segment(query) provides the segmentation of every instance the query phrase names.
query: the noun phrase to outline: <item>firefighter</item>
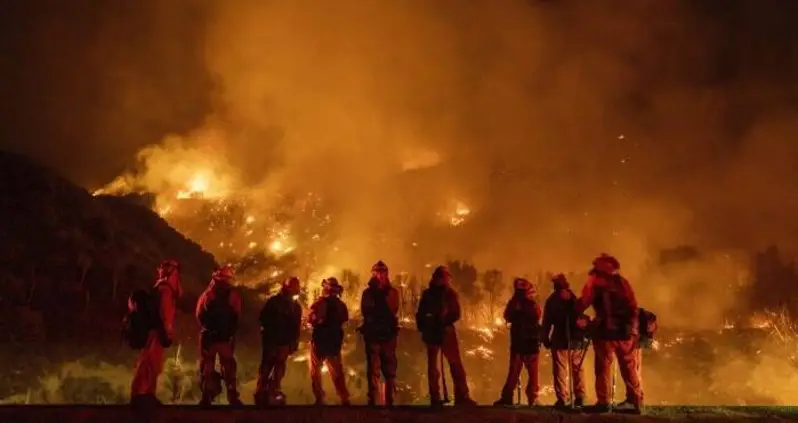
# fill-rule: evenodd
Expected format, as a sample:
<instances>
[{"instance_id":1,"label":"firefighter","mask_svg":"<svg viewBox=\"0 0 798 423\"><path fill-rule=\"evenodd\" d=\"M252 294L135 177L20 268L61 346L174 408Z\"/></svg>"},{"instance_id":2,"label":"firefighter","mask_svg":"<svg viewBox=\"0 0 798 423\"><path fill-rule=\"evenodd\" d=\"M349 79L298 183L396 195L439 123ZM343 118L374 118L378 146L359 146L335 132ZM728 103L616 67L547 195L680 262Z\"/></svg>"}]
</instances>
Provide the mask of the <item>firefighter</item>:
<instances>
[{"instance_id":1,"label":"firefighter","mask_svg":"<svg viewBox=\"0 0 798 423\"><path fill-rule=\"evenodd\" d=\"M256 406L263 407L276 403L285 404L285 396L281 391L281 382L285 375L287 358L297 351L301 327L302 311L296 299L300 292L300 282L298 278L292 277L284 282L279 293L268 299L260 313L260 318L262 338L262 355L255 395Z\"/></svg>"},{"instance_id":2,"label":"firefighter","mask_svg":"<svg viewBox=\"0 0 798 423\"><path fill-rule=\"evenodd\" d=\"M593 261L593 268L590 272L581 296L578 301L576 311L579 315L590 306L594 308L595 320L592 326L593 345L595 356L595 385L597 400L595 412L607 412L611 410L611 389L614 359L618 359L621 376L629 393L629 400L618 405L615 409L621 412L640 413L643 407L643 394L637 372L637 357L635 352L638 334L638 304L632 288L628 281L619 274L620 264L616 258L604 253Z\"/></svg>"},{"instance_id":3,"label":"firefighter","mask_svg":"<svg viewBox=\"0 0 798 423\"><path fill-rule=\"evenodd\" d=\"M416 316L417 326L422 335L422 339L426 346L428 365L428 381L430 400L433 407L442 406L439 384L442 369L438 369L439 354L443 354L449 364L454 386L455 405L477 405L470 397L464 368L462 362L454 324L460 319L461 311L458 296L451 286L451 273L445 266L440 266L435 269L428 287L422 294Z\"/></svg>"},{"instance_id":4,"label":"firefighter","mask_svg":"<svg viewBox=\"0 0 798 423\"><path fill-rule=\"evenodd\" d=\"M238 407L242 406L237 387L236 374L237 364L234 356L235 338L241 314L241 298L239 294L233 287L235 276L233 268L228 265L215 271L207 288L200 297L195 312L196 317L201 327L200 340L200 386L202 393L201 406L210 406L217 394L214 390L216 357L218 356L222 370L221 375L224 381L229 405Z\"/></svg>"},{"instance_id":5,"label":"firefighter","mask_svg":"<svg viewBox=\"0 0 798 423\"><path fill-rule=\"evenodd\" d=\"M158 328L149 332L146 343L137 360L131 385L131 404L144 406L160 404L156 396L157 383L164 366L164 351L173 344L174 330L174 319L176 311L176 302L183 292L180 279L180 267L178 262L174 260L166 260L157 267L157 279L154 287L158 297Z\"/></svg>"},{"instance_id":6,"label":"firefighter","mask_svg":"<svg viewBox=\"0 0 798 423\"><path fill-rule=\"evenodd\" d=\"M536 405L539 394L539 361L541 308L536 301L536 289L528 280L517 277L514 281L514 294L506 306L504 313L504 320L510 324L510 357L508 373L500 398L493 405L513 405L513 393L519 381L522 367L526 367L528 374L528 380L525 392L530 407Z\"/></svg>"},{"instance_id":7,"label":"firefighter","mask_svg":"<svg viewBox=\"0 0 798 423\"><path fill-rule=\"evenodd\" d=\"M311 305L308 320L313 327L310 360L310 373L316 405L323 405L325 394L322 387L321 374L322 366L325 362L342 405L350 405L349 394L346 386L341 357L341 350L344 337L343 324L349 320L348 310L344 302L339 299L344 289L335 277L330 277L322 281L322 296Z\"/></svg>"},{"instance_id":8,"label":"firefighter","mask_svg":"<svg viewBox=\"0 0 798 423\"><path fill-rule=\"evenodd\" d=\"M398 291L390 284L388 266L381 260L372 266L372 276L361 297L361 312L363 316L363 324L358 330L362 334L366 350L368 390L368 406L375 406L378 401L377 397L380 385L380 373L382 373L385 382L384 405L393 406L395 398L397 361L396 355L397 339L399 329L397 316L399 305Z\"/></svg>"},{"instance_id":9,"label":"firefighter","mask_svg":"<svg viewBox=\"0 0 798 423\"><path fill-rule=\"evenodd\" d=\"M582 366L585 351L588 342L586 331L589 317L575 314L577 297L571 289L565 275L557 274L552 277L554 291L546 301L544 308L542 333L544 346L551 350L554 388L557 400L555 404L555 408L564 408L570 405L578 408L584 406L585 390L584 370ZM573 382L573 394L570 390L569 381ZM570 394L575 395L572 404Z\"/></svg>"}]
</instances>

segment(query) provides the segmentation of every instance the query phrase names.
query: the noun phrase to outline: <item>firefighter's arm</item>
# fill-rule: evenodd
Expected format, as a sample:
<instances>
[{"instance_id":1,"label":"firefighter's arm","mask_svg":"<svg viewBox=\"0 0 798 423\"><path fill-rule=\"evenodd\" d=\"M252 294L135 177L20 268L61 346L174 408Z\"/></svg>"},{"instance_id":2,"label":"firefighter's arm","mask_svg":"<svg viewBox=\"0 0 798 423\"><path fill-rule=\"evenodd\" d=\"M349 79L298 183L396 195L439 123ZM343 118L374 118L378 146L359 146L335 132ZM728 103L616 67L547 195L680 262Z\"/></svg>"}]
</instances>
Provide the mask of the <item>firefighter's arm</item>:
<instances>
[{"instance_id":1,"label":"firefighter's arm","mask_svg":"<svg viewBox=\"0 0 798 423\"><path fill-rule=\"evenodd\" d=\"M373 301L366 291L361 294L360 309L361 313L364 318L368 315L370 315L372 311L373 305Z\"/></svg>"},{"instance_id":2,"label":"firefighter's arm","mask_svg":"<svg viewBox=\"0 0 798 423\"><path fill-rule=\"evenodd\" d=\"M204 291L198 300L195 311L195 317L198 323L202 326L202 313L206 310L207 304L208 294L208 290Z\"/></svg>"},{"instance_id":3,"label":"firefighter's arm","mask_svg":"<svg viewBox=\"0 0 798 423\"><path fill-rule=\"evenodd\" d=\"M386 300L391 313L395 316L398 314L399 308L399 297L398 292L395 288L391 288L388 292Z\"/></svg>"},{"instance_id":4,"label":"firefighter's arm","mask_svg":"<svg viewBox=\"0 0 798 423\"><path fill-rule=\"evenodd\" d=\"M173 337L173 332L174 334L173 326L175 314L176 312L174 302L174 297L172 289L167 286L163 285L159 287L160 307L159 313L163 324L164 334L170 341Z\"/></svg>"},{"instance_id":5,"label":"firefighter's arm","mask_svg":"<svg viewBox=\"0 0 798 423\"><path fill-rule=\"evenodd\" d=\"M594 298L594 286L596 278L591 275L586 282L583 288L581 296L576 302L576 314L581 314L585 312L593 302Z\"/></svg>"},{"instance_id":6,"label":"firefighter's arm","mask_svg":"<svg viewBox=\"0 0 798 423\"><path fill-rule=\"evenodd\" d=\"M317 325L323 323L324 317L326 314L326 305L324 300L318 300L311 305L308 320L312 325Z\"/></svg>"},{"instance_id":7,"label":"firefighter's arm","mask_svg":"<svg viewBox=\"0 0 798 423\"><path fill-rule=\"evenodd\" d=\"M301 332L301 326L302 312L301 308L298 304L294 303L293 315L293 320L291 329L292 341L289 347L290 353L296 352L298 348L300 334Z\"/></svg>"},{"instance_id":8,"label":"firefighter's arm","mask_svg":"<svg viewBox=\"0 0 798 423\"><path fill-rule=\"evenodd\" d=\"M342 302L340 303L341 307L341 324L346 323L349 319L349 315L348 308L345 303Z\"/></svg>"},{"instance_id":9,"label":"firefighter's arm","mask_svg":"<svg viewBox=\"0 0 798 423\"><path fill-rule=\"evenodd\" d=\"M509 300L507 304L503 313L504 320L509 323L512 323L513 318L512 307L512 300Z\"/></svg>"},{"instance_id":10,"label":"firefighter's arm","mask_svg":"<svg viewBox=\"0 0 798 423\"><path fill-rule=\"evenodd\" d=\"M543 334L544 339L548 339L550 335L551 329L553 325L552 313L553 313L552 307L553 309L552 297L549 297L544 305L544 309L542 321L542 325L541 329Z\"/></svg>"},{"instance_id":11,"label":"firefighter's arm","mask_svg":"<svg viewBox=\"0 0 798 423\"><path fill-rule=\"evenodd\" d=\"M623 288L628 299L630 303L631 308L634 310L638 310L639 306L633 289L631 285L626 278L622 278L622 282Z\"/></svg>"},{"instance_id":12,"label":"firefighter's arm","mask_svg":"<svg viewBox=\"0 0 798 423\"><path fill-rule=\"evenodd\" d=\"M459 320L461 316L461 310L458 296L456 292L450 289L447 294L447 311L444 323L444 326L449 326L447 325L453 324Z\"/></svg>"},{"instance_id":13,"label":"firefighter's arm","mask_svg":"<svg viewBox=\"0 0 798 423\"><path fill-rule=\"evenodd\" d=\"M423 322L425 322L424 316L426 308L427 297L427 293L428 292L424 291L421 296L415 316L416 325L418 330L422 332L422 327L424 326Z\"/></svg>"}]
</instances>

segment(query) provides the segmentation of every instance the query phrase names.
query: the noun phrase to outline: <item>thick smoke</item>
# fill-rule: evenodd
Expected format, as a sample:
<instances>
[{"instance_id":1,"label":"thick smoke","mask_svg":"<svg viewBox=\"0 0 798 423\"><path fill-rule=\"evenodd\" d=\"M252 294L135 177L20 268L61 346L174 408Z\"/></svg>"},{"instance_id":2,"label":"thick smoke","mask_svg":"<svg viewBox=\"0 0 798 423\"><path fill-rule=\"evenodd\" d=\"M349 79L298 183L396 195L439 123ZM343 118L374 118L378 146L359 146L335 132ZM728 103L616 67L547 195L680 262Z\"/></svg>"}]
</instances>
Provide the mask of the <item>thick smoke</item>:
<instances>
[{"instance_id":1,"label":"thick smoke","mask_svg":"<svg viewBox=\"0 0 798 423\"><path fill-rule=\"evenodd\" d=\"M442 260L446 254L474 260L479 268L498 267L517 274L538 270L582 271L599 251L616 253L643 299L680 323L720 324L721 306L730 306L729 283L746 264L736 259L772 241L794 252L796 200L793 195L798 157L795 142L797 42L796 2L696 1L387 1L383 0L307 1L226 0L202 2L170 2L135 10L99 9L88 24L77 8L38 24L31 77L16 73L15 101L36 103L37 120L19 111L12 134L34 139L58 139L62 144L34 143L26 148L83 181L91 181L128 161L146 142L158 144L143 156L149 169L141 181L151 190L189 175L188 165L210 166L227 187L250 190L266 206L280 193L313 191L334 204L340 236L336 265L363 268L379 257L398 269L417 265L408 242L434 246L433 259ZM660 248L695 244L712 258L676 271L650 268ZM421 230L451 211L462 201L472 211L454 236ZM710 312L680 298L697 287L720 304ZM95 31L84 40L63 41L76 21ZM50 94L35 94L34 84Z\"/></svg>"}]
</instances>

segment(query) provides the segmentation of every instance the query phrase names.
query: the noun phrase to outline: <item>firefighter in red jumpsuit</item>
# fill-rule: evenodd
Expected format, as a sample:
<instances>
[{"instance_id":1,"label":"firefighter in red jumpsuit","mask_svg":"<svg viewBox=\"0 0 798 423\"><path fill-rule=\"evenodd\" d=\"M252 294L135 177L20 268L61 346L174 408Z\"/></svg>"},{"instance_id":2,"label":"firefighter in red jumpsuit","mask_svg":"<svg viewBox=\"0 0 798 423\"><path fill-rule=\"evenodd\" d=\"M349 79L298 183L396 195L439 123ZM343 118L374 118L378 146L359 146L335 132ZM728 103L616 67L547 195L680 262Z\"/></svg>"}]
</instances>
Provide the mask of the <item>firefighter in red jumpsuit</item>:
<instances>
[{"instance_id":1,"label":"firefighter in red jumpsuit","mask_svg":"<svg viewBox=\"0 0 798 423\"><path fill-rule=\"evenodd\" d=\"M234 271L231 267L227 266L214 272L210 284L200 297L197 304L195 315L201 327L200 340L200 384L202 395L201 406L210 406L215 397L214 376L217 355L222 369L221 375L224 380L229 404L237 407L243 405L239 397L236 378L237 364L234 356L235 336L241 316L241 297L232 285L235 279Z\"/></svg>"},{"instance_id":2,"label":"firefighter in red jumpsuit","mask_svg":"<svg viewBox=\"0 0 798 423\"><path fill-rule=\"evenodd\" d=\"M589 319L586 315L577 315L575 311L577 298L571 289L565 275L557 274L552 277L553 286L554 290L545 303L544 309L542 334L544 347L551 349L554 389L557 400L555 408L564 408L570 405L579 408L584 407L585 387L583 364L584 352L587 346L587 330ZM574 397L573 404L571 404L569 378L573 383Z\"/></svg>"},{"instance_id":3,"label":"firefighter in red jumpsuit","mask_svg":"<svg viewBox=\"0 0 798 423\"><path fill-rule=\"evenodd\" d=\"M396 378L397 362L396 351L399 328L397 315L399 307L399 297L398 292L391 284L387 265L379 260L372 268L372 277L369 282L361 297L361 312L363 316L363 324L358 330L363 335L366 351L368 391L368 406L377 406L380 383L380 372L385 380L384 398L384 405L393 406L396 388Z\"/></svg>"},{"instance_id":4,"label":"firefighter in red jumpsuit","mask_svg":"<svg viewBox=\"0 0 798 423\"><path fill-rule=\"evenodd\" d=\"M430 399L432 407L438 407L442 405L439 382L443 368L439 370L438 365L439 354L443 354L449 364L454 386L454 393L455 405L477 405L470 397L465 371L461 358L458 341L454 325L460 319L461 311L458 295L451 286L451 273L445 266L439 266L434 271L429 286L422 294L416 316L416 322L427 350L428 372L428 382Z\"/></svg>"},{"instance_id":5,"label":"firefighter in red jumpsuit","mask_svg":"<svg viewBox=\"0 0 798 423\"><path fill-rule=\"evenodd\" d=\"M343 324L349 320L348 310L344 302L339 299L344 289L335 277L330 277L322 281L322 296L311 305L310 312L308 319L313 328L311 345L310 366L310 373L316 405L323 405L325 394L322 388L321 372L323 364L326 364L337 393L343 405L350 405L349 394L346 385L341 355L341 351L344 338Z\"/></svg>"},{"instance_id":6,"label":"firefighter in red jumpsuit","mask_svg":"<svg viewBox=\"0 0 798 423\"><path fill-rule=\"evenodd\" d=\"M514 283L514 294L508 303L504 312L504 320L510 324L510 359L508 373L500 398L493 405L501 406L513 404L513 393L519 381L522 368L526 367L528 374L528 381L525 392L530 407L536 405L539 394L539 362L541 309L536 300L536 291L534 285L522 278L515 278Z\"/></svg>"},{"instance_id":7,"label":"firefighter in red jumpsuit","mask_svg":"<svg viewBox=\"0 0 798 423\"><path fill-rule=\"evenodd\" d=\"M176 300L183 294L180 278L180 271L178 262L174 260L166 260L157 267L157 278L154 288L158 294L159 306L160 328L149 332L146 345L142 350L137 360L131 385L131 404L146 406L160 404L156 396L156 392L158 379L163 370L165 349L172 345L174 334L174 319L176 311Z\"/></svg>"},{"instance_id":8,"label":"firefighter in red jumpsuit","mask_svg":"<svg viewBox=\"0 0 798 423\"><path fill-rule=\"evenodd\" d=\"M619 274L620 265L617 259L605 254L595 259L577 306L576 312L580 314L591 305L595 311L595 320L593 325L593 342L595 357L595 385L597 400L595 411L606 412L611 410L611 388L614 359L618 359L620 372L630 398L614 408L618 411L639 414L643 406L643 394L638 376L636 347L638 334L638 304L630 283Z\"/></svg>"},{"instance_id":9,"label":"firefighter in red jumpsuit","mask_svg":"<svg viewBox=\"0 0 798 423\"><path fill-rule=\"evenodd\" d=\"M285 375L287 358L298 349L301 326L302 310L295 298L300 294L300 282L298 278L292 277L284 282L280 292L267 300L261 312L260 317L262 337L262 356L255 396L256 406L263 407L275 404L285 404L285 396L281 391L281 382Z\"/></svg>"}]
</instances>

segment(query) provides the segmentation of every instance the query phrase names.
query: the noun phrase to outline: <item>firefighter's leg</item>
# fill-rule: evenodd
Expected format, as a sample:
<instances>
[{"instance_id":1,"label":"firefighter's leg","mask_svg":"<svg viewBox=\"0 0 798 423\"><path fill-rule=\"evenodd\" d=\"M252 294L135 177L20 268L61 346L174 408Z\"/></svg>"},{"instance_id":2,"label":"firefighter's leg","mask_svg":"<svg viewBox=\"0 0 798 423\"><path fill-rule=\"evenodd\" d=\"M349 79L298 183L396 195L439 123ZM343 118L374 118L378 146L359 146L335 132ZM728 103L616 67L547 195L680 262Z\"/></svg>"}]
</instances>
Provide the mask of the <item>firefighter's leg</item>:
<instances>
[{"instance_id":1,"label":"firefighter's leg","mask_svg":"<svg viewBox=\"0 0 798 423\"><path fill-rule=\"evenodd\" d=\"M539 396L540 387L539 382L539 355L537 352L536 354L523 355L523 361L528 373L528 382L526 388L526 394L529 405L535 405Z\"/></svg>"},{"instance_id":2,"label":"firefighter's leg","mask_svg":"<svg viewBox=\"0 0 798 423\"><path fill-rule=\"evenodd\" d=\"M465 370L462 361L459 348L459 343L454 328L448 328L445 333L442 345L441 350L449 364L454 387L454 395L455 403L461 403L470 402L469 389Z\"/></svg>"},{"instance_id":3,"label":"firefighter's leg","mask_svg":"<svg viewBox=\"0 0 798 423\"><path fill-rule=\"evenodd\" d=\"M156 393L158 379L163 370L164 362L164 349L160 343L159 337L157 332L151 331L148 337L147 343L137 359L134 375L131 385L131 401L135 401L143 397L148 397L153 401L157 402Z\"/></svg>"},{"instance_id":4,"label":"firefighter's leg","mask_svg":"<svg viewBox=\"0 0 798 423\"><path fill-rule=\"evenodd\" d=\"M438 359L440 351L440 346L428 344L426 345L427 357L428 389L431 404L436 404L441 401L439 380L441 375L438 366Z\"/></svg>"},{"instance_id":5,"label":"firefighter's leg","mask_svg":"<svg viewBox=\"0 0 798 423\"><path fill-rule=\"evenodd\" d=\"M201 335L200 340L200 361L199 365L200 381L200 388L202 396L201 404L210 405L215 398L214 390L212 384L215 382L212 380L215 369L217 350L214 345L203 340Z\"/></svg>"},{"instance_id":6,"label":"firefighter's leg","mask_svg":"<svg viewBox=\"0 0 798 423\"><path fill-rule=\"evenodd\" d=\"M613 357L616 343L613 341L597 340L593 342L595 357L595 386L597 401L597 405L605 406L610 404L611 400L610 396L611 392Z\"/></svg>"},{"instance_id":7,"label":"firefighter's leg","mask_svg":"<svg viewBox=\"0 0 798 423\"><path fill-rule=\"evenodd\" d=\"M567 378L567 370L568 350L560 349L551 349L553 381L555 394L557 401L563 404L568 403L570 395Z\"/></svg>"},{"instance_id":8,"label":"firefighter's leg","mask_svg":"<svg viewBox=\"0 0 798 423\"><path fill-rule=\"evenodd\" d=\"M310 368L310 374L312 391L314 395L316 404L323 404L325 395L322 385L321 374L323 363L323 358L319 356L318 352L314 344L311 343L309 364Z\"/></svg>"},{"instance_id":9,"label":"firefighter's leg","mask_svg":"<svg viewBox=\"0 0 798 423\"><path fill-rule=\"evenodd\" d=\"M264 406L268 405L270 392L271 392L271 373L273 372L275 365L275 354L274 347L264 345L262 352L261 363L259 369L255 395L255 402L257 406Z\"/></svg>"},{"instance_id":10,"label":"firefighter's leg","mask_svg":"<svg viewBox=\"0 0 798 423\"><path fill-rule=\"evenodd\" d=\"M586 392L584 370L583 366L584 362L583 357L585 353L582 349L574 349L570 351L571 357L571 368L575 401L580 404L584 402Z\"/></svg>"},{"instance_id":11,"label":"firefighter's leg","mask_svg":"<svg viewBox=\"0 0 798 423\"><path fill-rule=\"evenodd\" d=\"M381 366L380 355L380 344L373 342L367 342L365 346L367 367L366 371L368 390L368 404L371 406L377 405L377 399L379 391L380 379L380 370Z\"/></svg>"},{"instance_id":12,"label":"firefighter's leg","mask_svg":"<svg viewBox=\"0 0 798 423\"><path fill-rule=\"evenodd\" d=\"M281 391L281 383L286 373L287 361L289 355L289 346L280 346L276 348L276 353L273 373L270 382L270 390L272 395L275 395Z\"/></svg>"},{"instance_id":13,"label":"firefighter's leg","mask_svg":"<svg viewBox=\"0 0 798 423\"><path fill-rule=\"evenodd\" d=\"M628 401L633 405L637 407L641 407L643 402L643 393L638 375L637 358L637 353L639 350L636 346L636 340L618 341L615 351L618 359L621 376L626 386Z\"/></svg>"},{"instance_id":14,"label":"firefighter's leg","mask_svg":"<svg viewBox=\"0 0 798 423\"><path fill-rule=\"evenodd\" d=\"M341 356L337 354L337 356L328 357L327 362L329 370L336 392L340 399L342 405L349 405L350 397L346 384L346 376L343 367Z\"/></svg>"},{"instance_id":15,"label":"firefighter's leg","mask_svg":"<svg viewBox=\"0 0 798 423\"><path fill-rule=\"evenodd\" d=\"M516 353L511 353L509 360L508 373L506 381L503 387L500 400L498 402L503 404L510 405L513 403L514 391L516 389L520 376L523 365L521 355Z\"/></svg>"},{"instance_id":16,"label":"firefighter's leg","mask_svg":"<svg viewBox=\"0 0 798 423\"><path fill-rule=\"evenodd\" d=\"M219 357L220 364L222 369L222 375L225 383L225 387L229 405L240 405L240 397L237 384L237 364L234 353L235 351L234 341L231 340L226 342L218 343L216 347Z\"/></svg>"},{"instance_id":17,"label":"firefighter's leg","mask_svg":"<svg viewBox=\"0 0 798 423\"><path fill-rule=\"evenodd\" d=\"M394 405L394 402L396 390L396 384L397 358L396 354L397 344L397 338L393 338L392 340L382 344L380 351L382 354L380 358L381 360L381 368L385 381L385 405L390 407Z\"/></svg>"}]
</instances>

